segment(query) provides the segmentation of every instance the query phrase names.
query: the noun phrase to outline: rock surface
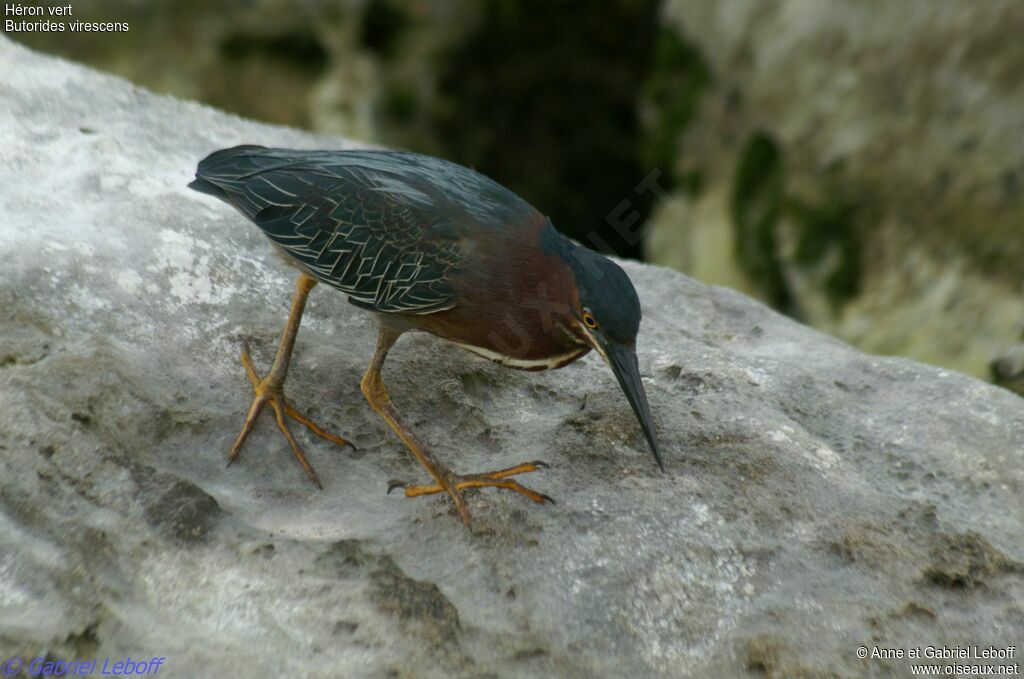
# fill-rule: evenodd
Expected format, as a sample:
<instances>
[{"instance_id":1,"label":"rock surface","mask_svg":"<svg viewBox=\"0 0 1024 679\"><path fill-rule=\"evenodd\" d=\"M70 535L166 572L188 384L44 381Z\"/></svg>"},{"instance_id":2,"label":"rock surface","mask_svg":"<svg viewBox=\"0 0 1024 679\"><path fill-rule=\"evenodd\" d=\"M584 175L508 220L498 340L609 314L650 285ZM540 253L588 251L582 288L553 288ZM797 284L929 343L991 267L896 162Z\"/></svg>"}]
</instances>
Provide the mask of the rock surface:
<instances>
[{"instance_id":1,"label":"rock surface","mask_svg":"<svg viewBox=\"0 0 1024 679\"><path fill-rule=\"evenodd\" d=\"M287 388L298 406L358 442L357 453L299 435L326 487L314 490L265 416L235 466L223 466L250 395L237 355L241 336L251 337L259 367L269 364L286 311L293 279L254 228L220 203L185 189L197 160L212 149L244 142L324 148L345 142L240 120L200 106L153 95L110 77L0 41L0 553L0 656L167 656L166 676L744 676L866 676L904 672L902 661L857 660L856 646L1011 645L1024 638L1024 400L972 378L903 360L864 355L730 290L705 286L665 269L627 263L645 307L639 354L669 473L659 474L610 372L593 357L554 373L507 371L425 336L402 338L384 372L393 396L426 441L456 470L485 470L540 457L552 466L528 481L560 503L540 508L517 496L484 491L470 498L476 524L467 532L438 497L410 500L383 492L389 478L422 479L422 471L362 399L357 383L373 350L373 320L329 290L315 290L302 327Z\"/></svg>"}]
</instances>

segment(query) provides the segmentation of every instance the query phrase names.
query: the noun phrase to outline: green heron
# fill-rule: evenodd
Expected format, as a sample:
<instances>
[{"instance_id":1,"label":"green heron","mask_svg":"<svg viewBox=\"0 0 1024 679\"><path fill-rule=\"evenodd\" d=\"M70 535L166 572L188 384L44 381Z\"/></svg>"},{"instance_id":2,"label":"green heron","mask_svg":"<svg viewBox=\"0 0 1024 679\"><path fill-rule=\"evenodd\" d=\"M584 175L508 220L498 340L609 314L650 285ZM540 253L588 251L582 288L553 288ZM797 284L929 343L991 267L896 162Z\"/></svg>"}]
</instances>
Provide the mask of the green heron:
<instances>
[{"instance_id":1,"label":"green heron","mask_svg":"<svg viewBox=\"0 0 1024 679\"><path fill-rule=\"evenodd\" d=\"M425 331L489 359L516 369L541 370L563 367L595 349L611 367L640 423L659 467L664 471L638 366L635 344L641 318L639 299L627 275L612 261L563 237L541 213L505 187L466 167L425 155L385 150L306 151L243 146L215 151L199 163L191 188L226 201L255 223L300 271L289 315L270 373L260 379L244 346L240 356L256 394L229 455L233 462L267 402L275 412L277 424L309 478L319 487L319 479L287 426L286 415L341 446L347 441L322 429L294 408L283 395L283 385L308 293L319 281L340 289L356 307L373 312L380 323L376 349L360 386L365 397L430 474L433 483L416 485L393 482L388 491L401 486L408 497L447 492L465 524L470 517L462 492L466 488L495 487L519 492L537 503L553 500L509 478L544 467L542 462L528 462L494 472L458 475L440 463L400 416L381 378L382 363L400 335L411 330Z\"/></svg>"}]
</instances>

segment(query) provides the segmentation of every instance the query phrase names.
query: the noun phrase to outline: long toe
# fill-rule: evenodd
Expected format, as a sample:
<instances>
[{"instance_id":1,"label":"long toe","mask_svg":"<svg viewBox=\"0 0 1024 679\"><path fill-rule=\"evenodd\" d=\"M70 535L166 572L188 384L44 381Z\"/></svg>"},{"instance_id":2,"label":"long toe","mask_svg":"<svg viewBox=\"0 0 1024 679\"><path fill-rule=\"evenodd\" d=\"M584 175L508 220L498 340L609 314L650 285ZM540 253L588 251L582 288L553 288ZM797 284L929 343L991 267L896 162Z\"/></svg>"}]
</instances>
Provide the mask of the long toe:
<instances>
[{"instance_id":1,"label":"long toe","mask_svg":"<svg viewBox=\"0 0 1024 679\"><path fill-rule=\"evenodd\" d=\"M342 447L351 447L355 452L356 446L348 440L342 437L328 431L317 424L305 415L297 410L282 396L282 401L284 405L285 414L305 426L316 435L334 443Z\"/></svg>"},{"instance_id":2,"label":"long toe","mask_svg":"<svg viewBox=\"0 0 1024 679\"><path fill-rule=\"evenodd\" d=\"M254 427L257 419L268 399L264 396L257 393L250 405L242 428L231 448L228 455L228 466L230 466L237 458L248 436Z\"/></svg>"},{"instance_id":3,"label":"long toe","mask_svg":"<svg viewBox=\"0 0 1024 679\"><path fill-rule=\"evenodd\" d=\"M437 483L418 485L410 485L400 481L391 481L388 485L388 493L397 488L402 488L406 497L410 498L446 492L452 497L464 521L468 523L468 510L464 511L465 503L461 491L471 488L485 488L490 487L509 490L520 494L539 504L549 503L555 504L554 499L547 495L533 490L507 477L537 471L548 466L544 462L534 461L496 471L467 475L450 475L445 484Z\"/></svg>"},{"instance_id":4,"label":"long toe","mask_svg":"<svg viewBox=\"0 0 1024 679\"><path fill-rule=\"evenodd\" d=\"M277 425L287 440L291 448L294 455L306 473L308 477L318 488L322 490L322 486L316 473L312 466L306 458L301 448L290 431L284 416L285 412L285 406L283 398L279 395L270 400L275 412Z\"/></svg>"}]
</instances>

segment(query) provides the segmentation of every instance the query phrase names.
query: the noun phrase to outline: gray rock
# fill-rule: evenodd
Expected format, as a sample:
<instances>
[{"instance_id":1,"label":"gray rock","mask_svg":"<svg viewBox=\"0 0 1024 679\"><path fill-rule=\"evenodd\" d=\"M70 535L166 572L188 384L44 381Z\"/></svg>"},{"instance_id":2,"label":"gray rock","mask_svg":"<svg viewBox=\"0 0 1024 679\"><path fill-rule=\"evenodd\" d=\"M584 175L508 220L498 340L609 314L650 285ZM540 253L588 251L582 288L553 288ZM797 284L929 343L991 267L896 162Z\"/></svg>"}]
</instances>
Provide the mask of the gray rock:
<instances>
[{"instance_id":1,"label":"gray rock","mask_svg":"<svg viewBox=\"0 0 1024 679\"><path fill-rule=\"evenodd\" d=\"M201 106L149 94L114 78L32 53L0 38L0 583L0 655L167 657L166 676L741 676L862 676L902 672L905 661L857 660L856 646L1011 645L1024 636L1021 524L1024 518L1024 400L964 375L901 360L864 355L728 289L708 287L666 269L627 263L644 305L641 363L669 471L659 474L610 372L592 357L559 371L535 374L505 370L426 336L403 337L384 371L395 401L442 459L459 471L486 470L540 457L553 466L528 481L560 502L540 508L520 497L486 490L470 498L476 524L467 532L440 497L410 500L383 492L389 478L424 479L418 465L363 401L357 385L375 341L372 319L329 290L314 291L287 386L295 404L360 444L357 454L299 434L326 487L316 492L267 417L261 421L237 464L226 470L224 456L240 425L250 390L238 360L239 337L251 337L259 366L268 366L287 308L293 278L253 227L219 203L184 188L198 159L214 148L245 142L322 148L346 142L244 121Z\"/></svg>"}]
</instances>

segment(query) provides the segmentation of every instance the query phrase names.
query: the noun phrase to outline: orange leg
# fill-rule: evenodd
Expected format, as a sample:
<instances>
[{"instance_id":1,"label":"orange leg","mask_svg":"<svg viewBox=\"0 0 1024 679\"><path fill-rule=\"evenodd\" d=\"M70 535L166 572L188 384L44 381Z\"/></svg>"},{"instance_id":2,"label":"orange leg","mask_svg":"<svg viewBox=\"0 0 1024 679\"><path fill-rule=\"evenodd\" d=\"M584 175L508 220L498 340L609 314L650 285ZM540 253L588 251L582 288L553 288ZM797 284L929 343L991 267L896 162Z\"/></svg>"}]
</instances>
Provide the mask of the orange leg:
<instances>
[{"instance_id":1,"label":"orange leg","mask_svg":"<svg viewBox=\"0 0 1024 679\"><path fill-rule=\"evenodd\" d=\"M264 406L269 403L274 410L276 422L289 444L293 453L312 482L322 488L317 476L288 427L285 416L290 417L309 428L313 433L342 446L352 445L344 439L324 430L289 404L284 396L282 387L286 377L296 336L309 292L316 284L316 280L304 274L300 274L289 315L271 371L264 379L259 377L250 358L247 345L243 346L241 359L249 379L253 386L255 395L247 413L242 430L231 448L228 458L229 466L237 457Z\"/></svg>"},{"instance_id":2,"label":"orange leg","mask_svg":"<svg viewBox=\"0 0 1024 679\"><path fill-rule=\"evenodd\" d=\"M470 514L461 490L468 488L493 487L502 488L519 492L537 503L554 502L551 498L527 488L513 480L504 480L509 476L536 471L545 466L543 462L529 462L495 472L463 476L454 474L441 465L419 440L401 417L390 398L382 379L381 370L386 355L401 333L388 328L381 328L375 354L361 382L361 388L367 400L402 440L413 455L421 462L433 479L433 484L420 486L408 486L403 482L390 482L388 492L397 487L403 487L407 498L444 492L449 494L462 521L468 526L470 522Z\"/></svg>"}]
</instances>

